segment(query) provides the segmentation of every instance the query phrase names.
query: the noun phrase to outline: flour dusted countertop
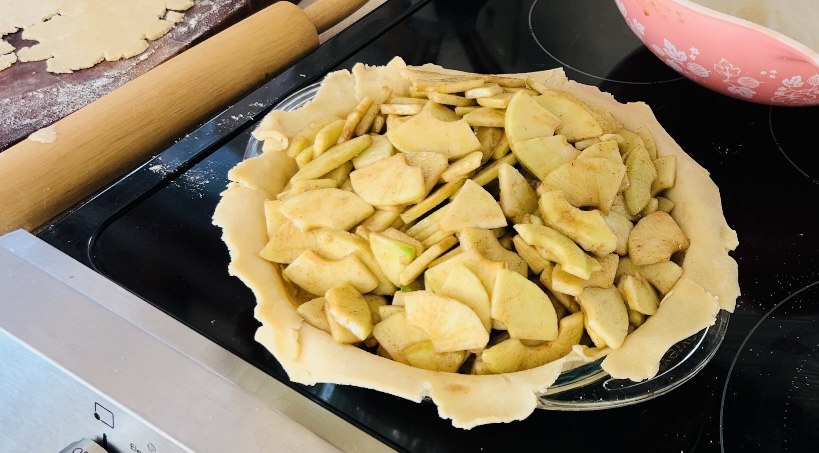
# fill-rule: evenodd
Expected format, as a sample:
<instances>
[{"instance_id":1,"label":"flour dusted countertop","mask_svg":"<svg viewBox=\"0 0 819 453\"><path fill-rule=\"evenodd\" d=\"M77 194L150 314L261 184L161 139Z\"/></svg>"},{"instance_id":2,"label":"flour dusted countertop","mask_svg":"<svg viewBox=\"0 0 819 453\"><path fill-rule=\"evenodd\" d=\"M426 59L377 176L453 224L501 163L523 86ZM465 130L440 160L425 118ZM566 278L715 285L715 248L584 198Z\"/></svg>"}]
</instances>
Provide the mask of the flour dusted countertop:
<instances>
[{"instance_id":1,"label":"flour dusted countertop","mask_svg":"<svg viewBox=\"0 0 819 453\"><path fill-rule=\"evenodd\" d=\"M147 50L132 58L112 62L104 61L92 67L67 74L57 74L46 71L46 61L17 62L0 72L0 151L40 129L49 125L99 98L172 57L198 41L207 37L274 2L274 0L195 0L194 6L184 12L180 21L164 36L151 42ZM21 38L22 31L4 37L4 42L18 49L35 44Z\"/></svg>"}]
</instances>

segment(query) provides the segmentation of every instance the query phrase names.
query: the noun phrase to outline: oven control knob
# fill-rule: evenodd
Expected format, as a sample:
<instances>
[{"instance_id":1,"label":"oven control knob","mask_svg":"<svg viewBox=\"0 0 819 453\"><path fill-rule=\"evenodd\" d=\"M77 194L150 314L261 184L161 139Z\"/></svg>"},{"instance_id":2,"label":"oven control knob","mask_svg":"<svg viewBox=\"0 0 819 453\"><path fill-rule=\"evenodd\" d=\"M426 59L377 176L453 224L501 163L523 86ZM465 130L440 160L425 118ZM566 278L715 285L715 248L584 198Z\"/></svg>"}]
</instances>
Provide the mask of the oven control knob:
<instances>
[{"instance_id":1,"label":"oven control knob","mask_svg":"<svg viewBox=\"0 0 819 453\"><path fill-rule=\"evenodd\" d=\"M108 453L105 449L98 444L92 440L85 438L73 443L62 450L58 453Z\"/></svg>"}]
</instances>

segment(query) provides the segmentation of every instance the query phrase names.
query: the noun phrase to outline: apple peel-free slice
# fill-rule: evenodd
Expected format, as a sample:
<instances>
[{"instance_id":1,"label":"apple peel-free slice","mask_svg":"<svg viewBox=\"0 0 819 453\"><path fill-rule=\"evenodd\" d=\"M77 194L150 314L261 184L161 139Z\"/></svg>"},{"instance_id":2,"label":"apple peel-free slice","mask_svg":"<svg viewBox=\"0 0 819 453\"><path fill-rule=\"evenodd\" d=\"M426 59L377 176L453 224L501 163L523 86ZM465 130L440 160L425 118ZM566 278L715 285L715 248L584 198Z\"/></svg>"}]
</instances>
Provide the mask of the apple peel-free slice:
<instances>
[{"instance_id":1,"label":"apple peel-free slice","mask_svg":"<svg viewBox=\"0 0 819 453\"><path fill-rule=\"evenodd\" d=\"M408 293L404 300L407 319L409 323L421 328L429 335L436 352L445 352L478 349L485 347L489 339L489 335L477 314L470 307L459 301L424 290Z\"/></svg>"},{"instance_id":2,"label":"apple peel-free slice","mask_svg":"<svg viewBox=\"0 0 819 453\"><path fill-rule=\"evenodd\" d=\"M507 225L507 221L501 208L490 193L473 181L468 178L455 196L446 212L439 222L439 226L442 230L452 232L467 228L477 228L490 229L503 227Z\"/></svg>"}]
</instances>

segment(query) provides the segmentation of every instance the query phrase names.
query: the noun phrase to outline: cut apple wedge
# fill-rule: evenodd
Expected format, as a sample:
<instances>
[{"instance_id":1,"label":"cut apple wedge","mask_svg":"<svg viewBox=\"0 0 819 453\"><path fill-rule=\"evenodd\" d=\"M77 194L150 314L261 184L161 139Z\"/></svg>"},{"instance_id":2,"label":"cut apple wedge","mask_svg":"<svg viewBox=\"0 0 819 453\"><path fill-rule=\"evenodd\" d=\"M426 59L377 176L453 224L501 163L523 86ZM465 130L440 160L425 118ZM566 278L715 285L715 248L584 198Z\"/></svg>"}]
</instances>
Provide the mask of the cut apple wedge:
<instances>
[{"instance_id":1,"label":"cut apple wedge","mask_svg":"<svg viewBox=\"0 0 819 453\"><path fill-rule=\"evenodd\" d=\"M519 141L514 144L513 153L521 165L540 180L544 180L551 172L576 158L581 152L568 143L565 137L561 135L551 135L549 136L535 137L530 139Z\"/></svg>"},{"instance_id":2,"label":"cut apple wedge","mask_svg":"<svg viewBox=\"0 0 819 453\"><path fill-rule=\"evenodd\" d=\"M524 215L529 214L537 210L538 197L535 191L523 175L519 171L509 164L501 164L498 169L499 199L499 204L504 214L515 223L520 223Z\"/></svg>"},{"instance_id":3,"label":"cut apple wedge","mask_svg":"<svg viewBox=\"0 0 819 453\"><path fill-rule=\"evenodd\" d=\"M355 254L351 254L340 260L326 260L312 250L307 249L298 256L294 261L284 268L283 273L290 281L312 294L321 295L342 281L352 284L359 292L364 293L371 291L377 287L379 283L377 279L370 270Z\"/></svg>"},{"instance_id":4,"label":"cut apple wedge","mask_svg":"<svg viewBox=\"0 0 819 453\"><path fill-rule=\"evenodd\" d=\"M271 235L267 244L259 253L261 257L272 262L284 264L290 263L298 257L303 252L314 247L315 243L315 232L318 230L303 231L290 221L285 219L286 221L280 225L276 231Z\"/></svg>"},{"instance_id":5,"label":"cut apple wedge","mask_svg":"<svg viewBox=\"0 0 819 453\"><path fill-rule=\"evenodd\" d=\"M642 146L637 146L627 153L625 160L629 185L624 192L626 207L632 215L636 215L642 211L652 198L651 188L657 176L657 171L654 163L650 158L646 149Z\"/></svg>"},{"instance_id":6,"label":"cut apple wedge","mask_svg":"<svg viewBox=\"0 0 819 453\"><path fill-rule=\"evenodd\" d=\"M441 352L435 351L432 340L425 340L406 347L402 352L409 364L414 367L433 371L449 372L453 373L457 371L464 362L467 356L467 351L459 351Z\"/></svg>"},{"instance_id":7,"label":"cut apple wedge","mask_svg":"<svg viewBox=\"0 0 819 453\"><path fill-rule=\"evenodd\" d=\"M369 244L375 259L386 276L395 286L401 286L400 274L416 257L416 249L412 244L375 232L370 232L369 237Z\"/></svg>"},{"instance_id":8,"label":"cut apple wedge","mask_svg":"<svg viewBox=\"0 0 819 453\"><path fill-rule=\"evenodd\" d=\"M345 190L334 188L328 188L308 191L292 197L283 202L280 207L280 211L300 229L305 232L316 228L325 227L340 230L348 230L368 217L374 212L374 208L357 194ZM327 216L326 212L337 212L337 215Z\"/></svg>"},{"instance_id":9,"label":"cut apple wedge","mask_svg":"<svg viewBox=\"0 0 819 453\"><path fill-rule=\"evenodd\" d=\"M574 345L578 344L584 332L584 313L578 312L562 318L559 323L559 333L557 339L534 346L526 346L519 340L515 338L510 338L490 347L485 349L481 355L482 364L493 374L506 373L520 371L537 367L559 359L570 353Z\"/></svg>"},{"instance_id":10,"label":"cut apple wedge","mask_svg":"<svg viewBox=\"0 0 819 453\"><path fill-rule=\"evenodd\" d=\"M560 119L539 104L530 96L526 93L521 91L514 94L509 103L505 113L505 131L512 150L515 151L516 143L538 137L545 137L554 135L554 131L560 124Z\"/></svg>"},{"instance_id":11,"label":"cut apple wedge","mask_svg":"<svg viewBox=\"0 0 819 453\"><path fill-rule=\"evenodd\" d=\"M327 315L349 331L361 342L371 335L373 324L372 314L370 305L361 293L348 283L343 283L329 289L325 294Z\"/></svg>"},{"instance_id":12,"label":"cut apple wedge","mask_svg":"<svg viewBox=\"0 0 819 453\"><path fill-rule=\"evenodd\" d=\"M503 247L498 240L493 232L489 230L480 228L465 228L459 232L458 238L461 248L465 251L475 250L482 256L492 261L497 261L505 263L507 269L514 271L524 276L528 276L528 268L527 264L523 258L517 254Z\"/></svg>"},{"instance_id":13,"label":"cut apple wedge","mask_svg":"<svg viewBox=\"0 0 819 453\"><path fill-rule=\"evenodd\" d=\"M659 298L655 289L639 273L634 275L625 275L619 282L617 287L621 295L626 302L629 309L633 310L646 315L651 315L655 314L659 305Z\"/></svg>"},{"instance_id":14,"label":"cut apple wedge","mask_svg":"<svg viewBox=\"0 0 819 453\"><path fill-rule=\"evenodd\" d=\"M296 310L308 323L315 327L328 333L331 333L330 327L325 309L326 299L323 297L318 297L305 302L298 306Z\"/></svg>"},{"instance_id":15,"label":"cut apple wedge","mask_svg":"<svg viewBox=\"0 0 819 453\"><path fill-rule=\"evenodd\" d=\"M544 192L540 197L538 204L540 214L545 223L573 240L585 250L590 252L599 257L608 255L616 250L617 244L617 237L602 215L599 210L582 210L570 204L561 190Z\"/></svg>"},{"instance_id":16,"label":"cut apple wedge","mask_svg":"<svg viewBox=\"0 0 819 453\"><path fill-rule=\"evenodd\" d=\"M438 294L457 300L468 306L477 314L487 331L491 330L492 322L490 312L490 301L489 296L477 276L472 272L463 264L456 264L449 272L448 276L439 290Z\"/></svg>"},{"instance_id":17,"label":"cut apple wedge","mask_svg":"<svg viewBox=\"0 0 819 453\"><path fill-rule=\"evenodd\" d=\"M426 187L422 169L408 164L405 154L401 153L381 160L361 169L351 172L349 176L354 191L365 201L374 206L394 206L419 202L426 196Z\"/></svg>"},{"instance_id":18,"label":"cut apple wedge","mask_svg":"<svg viewBox=\"0 0 819 453\"><path fill-rule=\"evenodd\" d=\"M405 153L406 161L409 165L420 168L424 177L425 187L425 194L428 194L432 188L436 185L441 175L448 167L448 158L443 154L432 152Z\"/></svg>"},{"instance_id":19,"label":"cut apple wedge","mask_svg":"<svg viewBox=\"0 0 819 453\"><path fill-rule=\"evenodd\" d=\"M416 343L430 339L429 335L422 329L408 322L404 310L400 310L389 316L382 319L382 321L374 325L372 335L378 342L381 348L385 350L393 360L406 364L409 364L403 353L405 348Z\"/></svg>"},{"instance_id":20,"label":"cut apple wedge","mask_svg":"<svg viewBox=\"0 0 819 453\"><path fill-rule=\"evenodd\" d=\"M606 288L587 287L576 299L586 315L589 328L602 338L606 345L614 349L620 348L628 333L628 324L629 326L627 307L616 287Z\"/></svg>"},{"instance_id":21,"label":"cut apple wedge","mask_svg":"<svg viewBox=\"0 0 819 453\"><path fill-rule=\"evenodd\" d=\"M664 296L669 292L681 277L683 273L683 268L672 261L663 261L657 263L639 266L638 272Z\"/></svg>"},{"instance_id":22,"label":"cut apple wedge","mask_svg":"<svg viewBox=\"0 0 819 453\"><path fill-rule=\"evenodd\" d=\"M612 139L607 139L593 144L583 150L578 156L579 159L594 158L605 158L617 164L622 164L623 160L616 140Z\"/></svg>"},{"instance_id":23,"label":"cut apple wedge","mask_svg":"<svg viewBox=\"0 0 819 453\"><path fill-rule=\"evenodd\" d=\"M551 190L558 189L562 190L571 204L576 207L598 207L605 215L611 208L617 195L620 191L623 179L626 174L626 166L621 163L617 163L605 158L598 157L596 158L575 159L550 172L543 180L543 185Z\"/></svg>"},{"instance_id":24,"label":"cut apple wedge","mask_svg":"<svg viewBox=\"0 0 819 453\"><path fill-rule=\"evenodd\" d=\"M436 117L430 110L422 110L421 112L410 118L394 129L388 130L387 137L395 148L407 153L420 152L436 152L444 155L449 159L455 159L480 150L481 144L468 123L462 119L455 121L443 121ZM437 131L431 135L429 131Z\"/></svg>"},{"instance_id":25,"label":"cut apple wedge","mask_svg":"<svg viewBox=\"0 0 819 453\"><path fill-rule=\"evenodd\" d=\"M503 227L507 225L507 221L501 208L490 193L474 181L467 179L450 204L445 213L439 222L439 226L443 231L456 232L465 228L479 228L490 229Z\"/></svg>"},{"instance_id":26,"label":"cut apple wedge","mask_svg":"<svg viewBox=\"0 0 819 453\"><path fill-rule=\"evenodd\" d=\"M545 91L542 95L533 97L536 102L557 116L561 121L560 125L555 132L564 135L570 142L574 142L584 139L600 136L603 132L602 128L589 111L579 104L565 97L559 96Z\"/></svg>"},{"instance_id":27,"label":"cut apple wedge","mask_svg":"<svg viewBox=\"0 0 819 453\"><path fill-rule=\"evenodd\" d=\"M330 260L340 260L350 255L355 255L369 269L379 282L376 288L371 291L377 295L391 295L397 288L384 273L370 248L368 241L354 234L345 231L322 228L317 230L311 230L313 241L312 249L323 258Z\"/></svg>"},{"instance_id":28,"label":"cut apple wedge","mask_svg":"<svg viewBox=\"0 0 819 453\"><path fill-rule=\"evenodd\" d=\"M428 291L422 290L408 293L404 299L407 321L411 324L424 330L429 336L436 352L460 351L485 348L490 336L477 314L468 306L463 303L451 298L435 294Z\"/></svg>"},{"instance_id":29,"label":"cut apple wedge","mask_svg":"<svg viewBox=\"0 0 819 453\"><path fill-rule=\"evenodd\" d=\"M520 224L513 226L526 243L535 247L544 249L554 256L561 265L565 271L582 279L588 279L591 275L593 270L589 258L581 248L568 237L561 233L545 225L527 224Z\"/></svg>"},{"instance_id":30,"label":"cut apple wedge","mask_svg":"<svg viewBox=\"0 0 819 453\"><path fill-rule=\"evenodd\" d=\"M653 264L663 261L668 261L673 254L687 249L689 245L689 239L670 215L661 211L657 211L640 219L634 227L629 237L628 244L629 255L635 265Z\"/></svg>"},{"instance_id":31,"label":"cut apple wedge","mask_svg":"<svg viewBox=\"0 0 819 453\"><path fill-rule=\"evenodd\" d=\"M558 333L558 322L555 310L547 294L535 283L515 272L503 269L497 273L491 297L491 316L502 323L513 338L529 340L549 341L556 340Z\"/></svg>"},{"instance_id":32,"label":"cut apple wedge","mask_svg":"<svg viewBox=\"0 0 819 453\"><path fill-rule=\"evenodd\" d=\"M424 280L425 288L438 293L454 267L460 264L465 266L478 277L487 293L491 292L494 286L497 272L506 268L505 262L493 261L483 257L475 250L464 251L441 263L430 267L424 273Z\"/></svg>"}]
</instances>

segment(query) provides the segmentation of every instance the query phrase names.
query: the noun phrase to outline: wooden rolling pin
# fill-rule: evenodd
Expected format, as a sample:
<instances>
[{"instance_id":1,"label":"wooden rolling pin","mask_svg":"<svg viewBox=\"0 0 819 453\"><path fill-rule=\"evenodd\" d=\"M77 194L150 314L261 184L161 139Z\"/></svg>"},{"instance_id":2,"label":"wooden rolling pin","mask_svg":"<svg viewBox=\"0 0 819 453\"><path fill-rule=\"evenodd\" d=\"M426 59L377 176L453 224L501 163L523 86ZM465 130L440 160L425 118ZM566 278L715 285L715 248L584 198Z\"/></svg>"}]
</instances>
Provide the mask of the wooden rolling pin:
<instances>
[{"instance_id":1,"label":"wooden rolling pin","mask_svg":"<svg viewBox=\"0 0 819 453\"><path fill-rule=\"evenodd\" d=\"M285 68L319 45L318 35L356 11L367 0L319 0L303 9L283 0L272 5L178 55L55 123L57 138L53 143L41 143L26 139L0 153L0 234L19 229L34 230L140 164L249 90L257 86L273 73Z\"/></svg>"}]
</instances>

